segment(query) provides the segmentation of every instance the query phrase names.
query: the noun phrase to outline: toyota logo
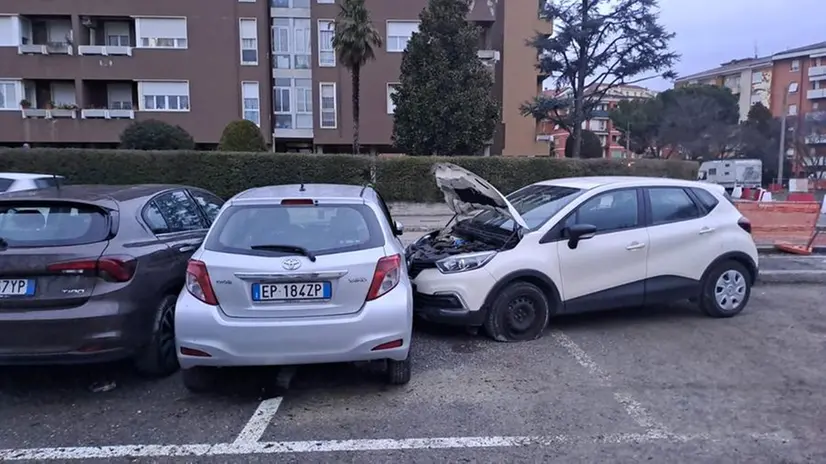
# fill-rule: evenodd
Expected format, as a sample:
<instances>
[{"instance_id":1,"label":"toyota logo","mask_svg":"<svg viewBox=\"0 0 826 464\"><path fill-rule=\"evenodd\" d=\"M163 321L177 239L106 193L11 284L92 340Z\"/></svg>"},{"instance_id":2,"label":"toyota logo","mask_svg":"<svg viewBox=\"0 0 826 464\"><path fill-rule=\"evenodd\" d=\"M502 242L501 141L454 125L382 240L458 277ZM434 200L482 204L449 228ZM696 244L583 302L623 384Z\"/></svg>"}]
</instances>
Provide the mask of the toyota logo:
<instances>
[{"instance_id":1,"label":"toyota logo","mask_svg":"<svg viewBox=\"0 0 826 464\"><path fill-rule=\"evenodd\" d=\"M294 258L288 258L282 261L282 267L287 270L294 270L298 269L301 265L301 263L298 259Z\"/></svg>"}]
</instances>

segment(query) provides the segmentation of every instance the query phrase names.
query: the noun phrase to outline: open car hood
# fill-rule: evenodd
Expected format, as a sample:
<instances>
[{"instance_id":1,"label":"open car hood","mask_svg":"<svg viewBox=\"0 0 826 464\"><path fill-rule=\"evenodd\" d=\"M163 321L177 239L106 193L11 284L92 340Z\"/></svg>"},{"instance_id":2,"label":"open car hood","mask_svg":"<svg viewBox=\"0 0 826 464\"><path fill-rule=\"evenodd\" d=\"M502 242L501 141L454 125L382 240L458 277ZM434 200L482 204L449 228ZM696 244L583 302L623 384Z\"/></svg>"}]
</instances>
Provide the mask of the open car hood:
<instances>
[{"instance_id":1,"label":"open car hood","mask_svg":"<svg viewBox=\"0 0 826 464\"><path fill-rule=\"evenodd\" d=\"M433 171L437 185L444 194L446 203L455 213L464 215L479 210L493 210L512 219L521 227L528 228L527 223L508 200L494 187L484 179L461 167L450 163L438 163L433 166Z\"/></svg>"}]
</instances>

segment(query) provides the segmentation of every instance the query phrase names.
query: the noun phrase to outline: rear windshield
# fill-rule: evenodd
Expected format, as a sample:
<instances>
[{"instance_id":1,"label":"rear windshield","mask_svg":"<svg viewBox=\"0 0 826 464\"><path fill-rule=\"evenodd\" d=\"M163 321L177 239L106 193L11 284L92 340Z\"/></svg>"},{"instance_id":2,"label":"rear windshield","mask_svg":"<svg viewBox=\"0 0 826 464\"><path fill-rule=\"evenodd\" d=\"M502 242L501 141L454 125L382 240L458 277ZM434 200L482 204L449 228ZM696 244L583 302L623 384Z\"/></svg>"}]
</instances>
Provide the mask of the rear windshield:
<instances>
[{"instance_id":1,"label":"rear windshield","mask_svg":"<svg viewBox=\"0 0 826 464\"><path fill-rule=\"evenodd\" d=\"M296 254L289 251L252 249L264 246L299 246L317 255L355 251L385 246L384 235L375 214L367 205L348 205L289 206L273 205L232 205L218 217L205 243L205 249L219 252L265 256L282 256Z\"/></svg>"},{"instance_id":2,"label":"rear windshield","mask_svg":"<svg viewBox=\"0 0 826 464\"><path fill-rule=\"evenodd\" d=\"M526 222L530 230L534 230L540 227L566 205L582 193L581 189L557 186L541 185L531 185L510 194L506 197ZM515 224L512 220L493 211L484 211L471 218L471 223L482 224L489 226L495 226L509 230L513 230Z\"/></svg>"},{"instance_id":3,"label":"rear windshield","mask_svg":"<svg viewBox=\"0 0 826 464\"><path fill-rule=\"evenodd\" d=\"M26 203L0 202L0 236L9 247L35 247L77 245L105 241L109 233L109 217L103 210L93 206L64 203Z\"/></svg>"},{"instance_id":4,"label":"rear windshield","mask_svg":"<svg viewBox=\"0 0 826 464\"><path fill-rule=\"evenodd\" d=\"M14 182L12 179L2 178L0 178L0 193L2 193L8 190Z\"/></svg>"}]
</instances>

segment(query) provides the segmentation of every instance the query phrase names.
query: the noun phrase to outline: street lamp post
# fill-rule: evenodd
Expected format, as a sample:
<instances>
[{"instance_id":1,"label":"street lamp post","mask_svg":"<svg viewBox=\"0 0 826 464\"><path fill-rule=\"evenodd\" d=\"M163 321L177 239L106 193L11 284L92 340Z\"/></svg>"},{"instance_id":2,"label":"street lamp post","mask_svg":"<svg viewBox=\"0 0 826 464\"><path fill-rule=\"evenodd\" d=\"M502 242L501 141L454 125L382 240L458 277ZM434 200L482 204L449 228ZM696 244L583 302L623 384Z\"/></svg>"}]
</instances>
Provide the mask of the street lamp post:
<instances>
[{"instance_id":1,"label":"street lamp post","mask_svg":"<svg viewBox=\"0 0 826 464\"><path fill-rule=\"evenodd\" d=\"M781 121L781 131L778 152L778 183L782 191L782 184L784 173L785 150L787 123L787 107L788 93L784 91L783 98Z\"/></svg>"}]
</instances>

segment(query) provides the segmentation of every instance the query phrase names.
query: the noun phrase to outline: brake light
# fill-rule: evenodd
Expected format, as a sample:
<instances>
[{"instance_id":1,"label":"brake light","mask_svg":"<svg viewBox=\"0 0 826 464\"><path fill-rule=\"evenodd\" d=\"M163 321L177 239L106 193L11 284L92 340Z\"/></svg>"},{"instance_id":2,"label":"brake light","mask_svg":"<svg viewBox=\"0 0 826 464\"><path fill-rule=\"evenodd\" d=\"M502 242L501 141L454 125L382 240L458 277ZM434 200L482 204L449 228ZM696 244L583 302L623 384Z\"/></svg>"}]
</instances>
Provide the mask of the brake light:
<instances>
[{"instance_id":1,"label":"brake light","mask_svg":"<svg viewBox=\"0 0 826 464\"><path fill-rule=\"evenodd\" d=\"M741 217L738 221L738 226L745 231L750 234L752 233L752 226L750 220L745 217Z\"/></svg>"},{"instance_id":2,"label":"brake light","mask_svg":"<svg viewBox=\"0 0 826 464\"><path fill-rule=\"evenodd\" d=\"M388 257L384 257L379 260L376 267L370 288L368 292L366 300L369 301L374 300L389 292L398 285L401 275L401 256L397 254Z\"/></svg>"},{"instance_id":3,"label":"brake light","mask_svg":"<svg viewBox=\"0 0 826 464\"><path fill-rule=\"evenodd\" d=\"M96 276L110 282L127 282L133 277L136 269L137 263L134 257L128 256L106 256L96 259L92 259L78 260L56 263L47 266L48 272L55 272L64 274Z\"/></svg>"},{"instance_id":4,"label":"brake light","mask_svg":"<svg viewBox=\"0 0 826 464\"><path fill-rule=\"evenodd\" d=\"M205 263L197 260L190 260L187 265L186 278L186 290L193 296L204 303L214 306L218 304Z\"/></svg>"},{"instance_id":5,"label":"brake light","mask_svg":"<svg viewBox=\"0 0 826 464\"><path fill-rule=\"evenodd\" d=\"M285 199L281 201L281 205L304 205L311 206L315 204L315 202L311 199Z\"/></svg>"}]
</instances>

